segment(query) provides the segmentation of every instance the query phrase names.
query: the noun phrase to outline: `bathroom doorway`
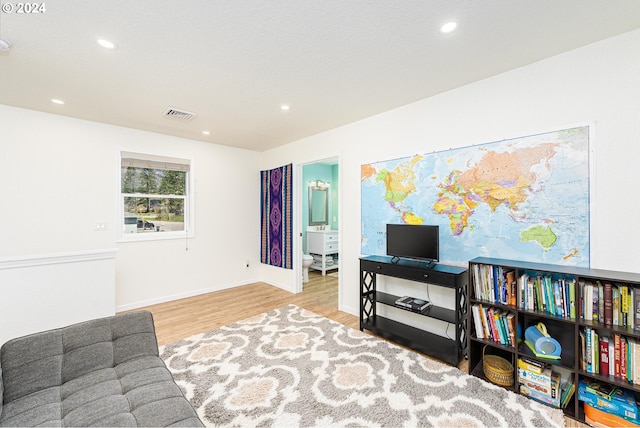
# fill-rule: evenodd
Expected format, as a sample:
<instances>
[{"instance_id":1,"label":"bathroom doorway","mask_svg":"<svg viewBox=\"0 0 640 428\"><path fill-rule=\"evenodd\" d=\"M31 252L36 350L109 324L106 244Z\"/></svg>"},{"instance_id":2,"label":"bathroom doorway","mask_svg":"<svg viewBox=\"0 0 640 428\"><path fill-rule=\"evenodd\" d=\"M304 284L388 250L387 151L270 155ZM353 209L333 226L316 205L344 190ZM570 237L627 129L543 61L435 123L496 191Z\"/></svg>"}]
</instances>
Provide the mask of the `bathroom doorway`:
<instances>
[{"instance_id":1,"label":"bathroom doorway","mask_svg":"<svg viewBox=\"0 0 640 428\"><path fill-rule=\"evenodd\" d=\"M312 295L314 299L324 299L327 305L338 307L340 292L340 224L339 206L340 194L340 183L339 158L335 157L314 161L300 166L301 185L299 195L301 203L301 215L299 219L301 227L300 240L300 247L304 256L302 272L300 276L298 290Z\"/></svg>"}]
</instances>

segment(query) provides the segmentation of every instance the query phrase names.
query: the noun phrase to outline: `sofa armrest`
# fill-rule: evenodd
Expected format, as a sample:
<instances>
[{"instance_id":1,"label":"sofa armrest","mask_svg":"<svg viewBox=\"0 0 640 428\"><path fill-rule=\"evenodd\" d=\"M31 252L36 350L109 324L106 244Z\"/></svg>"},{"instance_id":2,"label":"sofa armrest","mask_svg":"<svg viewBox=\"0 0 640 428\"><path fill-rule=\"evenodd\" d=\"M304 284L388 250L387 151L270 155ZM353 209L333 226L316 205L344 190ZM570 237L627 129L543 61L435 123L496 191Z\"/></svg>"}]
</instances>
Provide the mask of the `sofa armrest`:
<instances>
[{"instance_id":1,"label":"sofa armrest","mask_svg":"<svg viewBox=\"0 0 640 428\"><path fill-rule=\"evenodd\" d=\"M0 363L0 418L2 414L3 400L5 399L3 398L4 394L3 393L4 389L2 375L2 367Z\"/></svg>"}]
</instances>

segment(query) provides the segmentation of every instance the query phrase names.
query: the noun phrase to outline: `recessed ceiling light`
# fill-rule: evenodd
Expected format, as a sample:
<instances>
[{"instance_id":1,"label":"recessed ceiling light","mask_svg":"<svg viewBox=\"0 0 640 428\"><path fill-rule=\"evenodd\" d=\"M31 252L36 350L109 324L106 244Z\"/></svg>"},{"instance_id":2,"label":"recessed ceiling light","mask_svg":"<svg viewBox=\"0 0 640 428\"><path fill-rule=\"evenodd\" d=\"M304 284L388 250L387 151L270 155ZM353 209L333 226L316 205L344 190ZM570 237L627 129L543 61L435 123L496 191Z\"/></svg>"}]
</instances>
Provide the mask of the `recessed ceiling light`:
<instances>
[{"instance_id":1,"label":"recessed ceiling light","mask_svg":"<svg viewBox=\"0 0 640 428\"><path fill-rule=\"evenodd\" d=\"M210 131L202 131L202 134L205 135L210 135Z\"/></svg>"},{"instance_id":2,"label":"recessed ceiling light","mask_svg":"<svg viewBox=\"0 0 640 428\"><path fill-rule=\"evenodd\" d=\"M458 24L453 21L451 21L446 23L440 28L440 32L443 34L449 34L453 32L457 29Z\"/></svg>"},{"instance_id":3,"label":"recessed ceiling light","mask_svg":"<svg viewBox=\"0 0 640 428\"><path fill-rule=\"evenodd\" d=\"M96 40L97 44L106 49L114 50L117 49L117 45L114 43L106 39L101 38L97 38Z\"/></svg>"},{"instance_id":4,"label":"recessed ceiling light","mask_svg":"<svg viewBox=\"0 0 640 428\"><path fill-rule=\"evenodd\" d=\"M285 111L290 110L290 106L285 104L284 104L280 106L281 110Z\"/></svg>"},{"instance_id":5,"label":"recessed ceiling light","mask_svg":"<svg viewBox=\"0 0 640 428\"><path fill-rule=\"evenodd\" d=\"M51 102L55 104L62 105L66 104L65 103L63 100L57 99L53 98L55 99L51 99Z\"/></svg>"}]
</instances>

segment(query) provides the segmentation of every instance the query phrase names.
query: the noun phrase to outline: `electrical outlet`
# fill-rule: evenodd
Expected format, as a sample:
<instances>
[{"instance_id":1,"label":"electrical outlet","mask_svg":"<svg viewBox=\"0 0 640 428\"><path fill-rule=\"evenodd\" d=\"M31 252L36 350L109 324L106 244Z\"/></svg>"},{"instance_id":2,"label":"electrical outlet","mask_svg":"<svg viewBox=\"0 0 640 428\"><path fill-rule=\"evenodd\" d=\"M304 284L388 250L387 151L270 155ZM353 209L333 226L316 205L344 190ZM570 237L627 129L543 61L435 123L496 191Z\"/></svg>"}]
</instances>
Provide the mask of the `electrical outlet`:
<instances>
[{"instance_id":1,"label":"electrical outlet","mask_svg":"<svg viewBox=\"0 0 640 428\"><path fill-rule=\"evenodd\" d=\"M95 225L95 231L107 231L108 227L106 222L96 222Z\"/></svg>"}]
</instances>

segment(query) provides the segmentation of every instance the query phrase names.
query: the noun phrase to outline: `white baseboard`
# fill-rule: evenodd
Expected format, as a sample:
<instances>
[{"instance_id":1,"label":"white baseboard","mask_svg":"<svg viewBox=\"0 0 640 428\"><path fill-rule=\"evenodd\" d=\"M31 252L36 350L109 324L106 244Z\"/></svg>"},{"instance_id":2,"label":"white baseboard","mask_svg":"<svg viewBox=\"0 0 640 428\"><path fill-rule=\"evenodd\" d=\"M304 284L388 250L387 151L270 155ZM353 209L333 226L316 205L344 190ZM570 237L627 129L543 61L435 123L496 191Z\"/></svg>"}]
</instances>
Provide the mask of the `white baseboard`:
<instances>
[{"instance_id":1,"label":"white baseboard","mask_svg":"<svg viewBox=\"0 0 640 428\"><path fill-rule=\"evenodd\" d=\"M260 281L256 280L250 280L248 281L224 284L214 287L200 289L182 293L175 294L147 300L135 302L130 304L116 306L116 313L126 311L137 309L158 304L205 294L255 283Z\"/></svg>"},{"instance_id":2,"label":"white baseboard","mask_svg":"<svg viewBox=\"0 0 640 428\"><path fill-rule=\"evenodd\" d=\"M287 286L287 285L272 281L268 281L262 280L261 282L268 284L281 289L283 290L291 293L296 294L295 287L295 285L291 286Z\"/></svg>"},{"instance_id":3,"label":"white baseboard","mask_svg":"<svg viewBox=\"0 0 640 428\"><path fill-rule=\"evenodd\" d=\"M338 309L343 312L345 312L352 315L360 317L359 316L359 308L353 308L349 306L341 305Z\"/></svg>"}]
</instances>

